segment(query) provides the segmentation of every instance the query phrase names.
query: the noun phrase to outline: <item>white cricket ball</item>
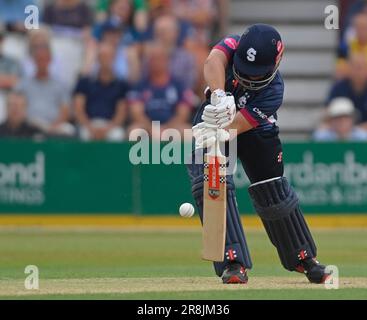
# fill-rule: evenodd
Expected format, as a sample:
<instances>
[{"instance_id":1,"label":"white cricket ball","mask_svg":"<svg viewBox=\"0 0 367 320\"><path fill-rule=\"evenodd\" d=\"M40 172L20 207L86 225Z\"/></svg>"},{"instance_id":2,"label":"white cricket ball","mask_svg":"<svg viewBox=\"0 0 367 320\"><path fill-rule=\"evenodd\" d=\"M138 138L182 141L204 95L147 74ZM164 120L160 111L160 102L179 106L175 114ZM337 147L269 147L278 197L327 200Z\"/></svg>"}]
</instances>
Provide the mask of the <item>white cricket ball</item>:
<instances>
[{"instance_id":1,"label":"white cricket ball","mask_svg":"<svg viewBox=\"0 0 367 320\"><path fill-rule=\"evenodd\" d=\"M191 218L194 214L195 211L193 205L189 203L184 203L180 206L179 211L180 215L185 218Z\"/></svg>"}]
</instances>

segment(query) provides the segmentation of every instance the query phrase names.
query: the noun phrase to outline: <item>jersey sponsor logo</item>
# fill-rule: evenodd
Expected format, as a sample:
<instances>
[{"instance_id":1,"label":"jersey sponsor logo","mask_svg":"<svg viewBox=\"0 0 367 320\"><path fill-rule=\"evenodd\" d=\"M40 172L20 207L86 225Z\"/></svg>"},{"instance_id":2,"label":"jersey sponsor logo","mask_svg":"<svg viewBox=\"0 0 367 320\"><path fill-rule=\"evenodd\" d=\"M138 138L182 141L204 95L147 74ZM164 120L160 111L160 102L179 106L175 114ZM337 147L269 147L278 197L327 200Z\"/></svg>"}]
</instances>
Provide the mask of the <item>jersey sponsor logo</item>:
<instances>
[{"instance_id":1,"label":"jersey sponsor logo","mask_svg":"<svg viewBox=\"0 0 367 320\"><path fill-rule=\"evenodd\" d=\"M245 94L239 98L238 103L238 107L241 109L245 108L248 100L250 97L249 93L245 92Z\"/></svg>"},{"instance_id":2,"label":"jersey sponsor logo","mask_svg":"<svg viewBox=\"0 0 367 320\"><path fill-rule=\"evenodd\" d=\"M246 107L247 99L245 96L241 96L243 97L239 98L238 103L239 101L238 107L241 109Z\"/></svg>"},{"instance_id":3,"label":"jersey sponsor logo","mask_svg":"<svg viewBox=\"0 0 367 320\"><path fill-rule=\"evenodd\" d=\"M226 38L224 41L225 44L230 48L234 50L238 47L238 43L235 39L231 38Z\"/></svg>"},{"instance_id":4,"label":"jersey sponsor logo","mask_svg":"<svg viewBox=\"0 0 367 320\"><path fill-rule=\"evenodd\" d=\"M247 60L251 62L254 62L256 58L257 51L253 48L249 48L247 51Z\"/></svg>"},{"instance_id":5,"label":"jersey sponsor logo","mask_svg":"<svg viewBox=\"0 0 367 320\"><path fill-rule=\"evenodd\" d=\"M260 110L261 109L255 107L255 108L252 109L259 117L265 120L269 118Z\"/></svg>"}]
</instances>

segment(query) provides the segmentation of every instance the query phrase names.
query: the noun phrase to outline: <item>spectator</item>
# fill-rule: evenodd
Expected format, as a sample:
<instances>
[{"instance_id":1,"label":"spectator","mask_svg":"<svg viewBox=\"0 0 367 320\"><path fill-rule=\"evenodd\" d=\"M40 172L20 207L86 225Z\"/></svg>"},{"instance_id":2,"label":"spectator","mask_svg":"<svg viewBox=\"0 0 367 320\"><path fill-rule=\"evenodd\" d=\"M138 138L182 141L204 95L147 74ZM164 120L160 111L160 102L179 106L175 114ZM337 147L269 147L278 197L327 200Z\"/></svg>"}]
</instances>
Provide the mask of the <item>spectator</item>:
<instances>
[{"instance_id":1,"label":"spectator","mask_svg":"<svg viewBox=\"0 0 367 320\"><path fill-rule=\"evenodd\" d=\"M351 28L352 22L353 22L353 18L360 13L367 12L367 1L365 0L342 0L340 4L339 8L341 12L341 35L343 38L348 37L352 32L353 34L353 28Z\"/></svg>"},{"instance_id":2,"label":"spectator","mask_svg":"<svg viewBox=\"0 0 367 320\"><path fill-rule=\"evenodd\" d=\"M217 19L216 19L218 22L217 29L218 27L217 34L214 36L218 38L222 38L227 34L228 24L230 19L228 19L229 13L229 1L225 0L217 0L217 8L218 6Z\"/></svg>"},{"instance_id":3,"label":"spectator","mask_svg":"<svg viewBox=\"0 0 367 320\"><path fill-rule=\"evenodd\" d=\"M172 4L171 0L149 0L149 15L148 26L145 33L144 32L141 39L143 43L149 41L155 41L155 23L160 17L171 16L175 16L178 30L177 40L177 44L179 47L183 47L190 34L192 34L192 28L190 24L177 18L173 12Z\"/></svg>"},{"instance_id":4,"label":"spectator","mask_svg":"<svg viewBox=\"0 0 367 320\"><path fill-rule=\"evenodd\" d=\"M24 11L26 6L35 4L35 1L31 0L11 0L13 1L5 0L0 0L0 20L5 26L8 32L16 32L25 33L26 31L24 24L25 18L26 16Z\"/></svg>"},{"instance_id":5,"label":"spectator","mask_svg":"<svg viewBox=\"0 0 367 320\"><path fill-rule=\"evenodd\" d=\"M327 109L326 127L321 128L315 131L313 136L314 140L319 141L367 141L367 131L364 130L355 126L355 122L356 114L355 109L351 100L347 98L339 98L332 99Z\"/></svg>"},{"instance_id":6,"label":"spectator","mask_svg":"<svg viewBox=\"0 0 367 320\"><path fill-rule=\"evenodd\" d=\"M133 15L133 24L136 30L140 32L144 32L147 28L148 22L148 13L146 0L131 0ZM97 15L97 20L101 22L105 21L108 17L108 13L112 0L98 0L96 6Z\"/></svg>"},{"instance_id":7,"label":"spectator","mask_svg":"<svg viewBox=\"0 0 367 320\"><path fill-rule=\"evenodd\" d=\"M347 61L348 57L354 54L359 53L364 54L366 61L367 59L367 13L360 13L355 16L353 20L354 36L347 40L342 42L339 51L339 57L337 65L336 76L339 79L346 78L348 71L348 66Z\"/></svg>"},{"instance_id":8,"label":"spectator","mask_svg":"<svg viewBox=\"0 0 367 320\"><path fill-rule=\"evenodd\" d=\"M115 74L118 79L133 83L137 82L140 78L141 70L140 61L137 47L134 45L125 45L121 40L123 37L124 31L122 27L119 27L113 24L104 27L102 37L102 42L108 43L114 47L116 54L113 68ZM91 72L96 72L96 68L98 71L98 66L95 61L93 68L94 70ZM98 50L98 47L95 49Z\"/></svg>"},{"instance_id":9,"label":"spectator","mask_svg":"<svg viewBox=\"0 0 367 320\"><path fill-rule=\"evenodd\" d=\"M215 19L217 15L217 2L214 0L204 0L200 1L192 0L171 0L171 6L174 14L183 22L181 28L185 28L189 30L182 32L188 34L184 40L185 47L194 55L197 66L203 66L209 53L209 45L211 38L211 30ZM202 98L205 98L203 93L206 85L203 72L199 72L198 77L196 94Z\"/></svg>"},{"instance_id":10,"label":"spectator","mask_svg":"<svg viewBox=\"0 0 367 320\"><path fill-rule=\"evenodd\" d=\"M197 77L197 70L194 57L187 50L182 47L178 47L179 29L179 25L177 19L172 15L165 15L158 18L157 19L154 24L154 36L155 42L163 47L170 55L170 67L172 76L183 84L185 88L194 88Z\"/></svg>"},{"instance_id":11,"label":"spectator","mask_svg":"<svg viewBox=\"0 0 367 320\"><path fill-rule=\"evenodd\" d=\"M37 69L35 62L33 58L33 54L40 48L51 47L51 35L48 29L44 27L37 30L32 30L29 34L28 48L29 56L26 57L22 63L22 70L25 77L33 77L36 75ZM52 55L52 59L49 66L49 72L50 76L61 81L64 80L64 65L63 61L60 56L56 53Z\"/></svg>"},{"instance_id":12,"label":"spectator","mask_svg":"<svg viewBox=\"0 0 367 320\"><path fill-rule=\"evenodd\" d=\"M83 140L102 140L121 141L124 137L124 131L122 127L126 119L126 107L125 98L128 88L125 82L117 79L113 71L113 66L115 59L116 52L114 47L110 44L106 43L102 43L99 48L98 56L99 70L96 77L85 77L81 78L75 90L75 94L74 101L76 118L80 128L80 135Z\"/></svg>"},{"instance_id":13,"label":"spectator","mask_svg":"<svg viewBox=\"0 0 367 320\"><path fill-rule=\"evenodd\" d=\"M59 34L68 34L66 35L74 34L78 36L83 35L87 37L90 33L90 28L93 23L93 12L87 4L80 0L55 0L50 3L45 7L43 20L46 24L50 25L55 32Z\"/></svg>"},{"instance_id":14,"label":"spectator","mask_svg":"<svg viewBox=\"0 0 367 320\"><path fill-rule=\"evenodd\" d=\"M341 80L335 83L332 87L327 100L327 105L332 100L337 97L345 97L350 99L360 114L360 122L367 122L367 63L364 55L359 53L360 54L354 54L350 57L349 62L349 68L348 75L347 79Z\"/></svg>"},{"instance_id":15,"label":"spectator","mask_svg":"<svg viewBox=\"0 0 367 320\"><path fill-rule=\"evenodd\" d=\"M49 69L52 58L51 50L49 46L45 44L36 48L32 51L32 55L36 68L36 72L35 76L27 78L23 78L16 89L24 93L28 102L28 120L37 125L49 134L64 135L73 135L74 131L72 125L68 123L70 112L69 106L70 102L70 98L69 93L62 83L50 76Z\"/></svg>"},{"instance_id":16,"label":"spectator","mask_svg":"<svg viewBox=\"0 0 367 320\"><path fill-rule=\"evenodd\" d=\"M103 41L105 37L109 39L114 38L113 42L117 49L115 65L116 76L124 80L127 79L132 82L136 81L138 77L140 62L136 62L140 58L138 45L137 44L138 34L135 30L132 23L133 17L133 8L130 0L104 0L97 4L97 8L108 6L108 11L104 20L102 20L93 27L93 34L95 42L95 46L88 53L89 57L86 60L83 69L83 75L88 76L93 72L96 63L98 48L96 41ZM118 34L120 38L116 39Z\"/></svg>"},{"instance_id":17,"label":"spectator","mask_svg":"<svg viewBox=\"0 0 367 320\"><path fill-rule=\"evenodd\" d=\"M160 16L172 13L172 0L148 0L150 19L153 21Z\"/></svg>"},{"instance_id":18,"label":"spectator","mask_svg":"<svg viewBox=\"0 0 367 320\"><path fill-rule=\"evenodd\" d=\"M134 29L132 21L133 17L133 8L129 0L112 0L110 3L109 13L105 21L96 25L93 32L95 38L100 41L102 38L105 28L108 28L112 25L125 31L121 40L122 44L126 45L130 45L136 41L138 37L136 30Z\"/></svg>"},{"instance_id":19,"label":"spectator","mask_svg":"<svg viewBox=\"0 0 367 320\"><path fill-rule=\"evenodd\" d=\"M20 68L18 63L13 58L6 56L2 53L2 48L3 40L6 34L0 29L0 123L5 117L5 97L8 91L12 89L16 84L20 76Z\"/></svg>"},{"instance_id":20,"label":"spectator","mask_svg":"<svg viewBox=\"0 0 367 320\"><path fill-rule=\"evenodd\" d=\"M4 37L5 39L5 34L0 28L0 90L9 90L13 88L16 84L20 75L20 67L17 61L16 61L10 57L5 56L2 52L2 48Z\"/></svg>"},{"instance_id":21,"label":"spectator","mask_svg":"<svg viewBox=\"0 0 367 320\"><path fill-rule=\"evenodd\" d=\"M25 96L21 93L13 92L8 94L7 101L7 118L5 122L0 125L0 138L8 138L12 137L21 138L30 138L43 133L36 127L26 122L27 114L27 102Z\"/></svg>"},{"instance_id":22,"label":"spectator","mask_svg":"<svg viewBox=\"0 0 367 320\"><path fill-rule=\"evenodd\" d=\"M211 37L210 34L211 27L217 15L217 3L213 0L203 0L199 1L195 0L171 0L172 9L174 13L178 18L192 26L193 30L192 39L196 45L197 44L202 45L207 47L210 42Z\"/></svg>"},{"instance_id":23,"label":"spectator","mask_svg":"<svg viewBox=\"0 0 367 320\"><path fill-rule=\"evenodd\" d=\"M56 52L61 55L61 61L64 69L59 73L60 77L70 88L74 88L76 79L82 68L79 66L83 64L90 66L94 58L93 54L95 49L95 43L91 32L94 19L93 12L85 0L57 0L49 2L44 12L44 22L50 26L54 34L53 42L54 48L57 48Z\"/></svg>"},{"instance_id":24,"label":"spectator","mask_svg":"<svg viewBox=\"0 0 367 320\"><path fill-rule=\"evenodd\" d=\"M143 81L130 93L129 98L131 103L130 108L130 112L132 123L129 129L130 132L135 129L143 129L152 134L151 121L160 121L161 127L161 132L168 128L174 128L183 132L184 129L190 128L189 120L191 111L192 93L190 89L184 89L183 85L171 77L169 68L170 62L168 53L163 47L158 44L154 44L149 47L147 60L148 62L148 78ZM153 136L153 140L161 137Z\"/></svg>"}]
</instances>

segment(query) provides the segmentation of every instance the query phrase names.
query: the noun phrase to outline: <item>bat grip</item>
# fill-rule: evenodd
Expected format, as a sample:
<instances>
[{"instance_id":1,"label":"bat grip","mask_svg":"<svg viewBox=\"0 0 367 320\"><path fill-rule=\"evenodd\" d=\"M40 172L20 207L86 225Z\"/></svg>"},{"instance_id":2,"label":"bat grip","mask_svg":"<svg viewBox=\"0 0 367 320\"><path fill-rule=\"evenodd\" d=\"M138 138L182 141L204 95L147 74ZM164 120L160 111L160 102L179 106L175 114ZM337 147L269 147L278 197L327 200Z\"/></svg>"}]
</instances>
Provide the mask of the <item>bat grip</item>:
<instances>
[{"instance_id":1,"label":"bat grip","mask_svg":"<svg viewBox=\"0 0 367 320\"><path fill-rule=\"evenodd\" d=\"M220 149L220 140L218 138L218 131L217 129L216 135L216 139L215 143L213 147L213 152L214 152L216 156L223 156L223 155Z\"/></svg>"},{"instance_id":2,"label":"bat grip","mask_svg":"<svg viewBox=\"0 0 367 320\"><path fill-rule=\"evenodd\" d=\"M220 140L218 138L218 130L216 133L215 143L211 146L209 151L207 153L208 155L213 156L223 156L223 155L220 149Z\"/></svg>"}]
</instances>

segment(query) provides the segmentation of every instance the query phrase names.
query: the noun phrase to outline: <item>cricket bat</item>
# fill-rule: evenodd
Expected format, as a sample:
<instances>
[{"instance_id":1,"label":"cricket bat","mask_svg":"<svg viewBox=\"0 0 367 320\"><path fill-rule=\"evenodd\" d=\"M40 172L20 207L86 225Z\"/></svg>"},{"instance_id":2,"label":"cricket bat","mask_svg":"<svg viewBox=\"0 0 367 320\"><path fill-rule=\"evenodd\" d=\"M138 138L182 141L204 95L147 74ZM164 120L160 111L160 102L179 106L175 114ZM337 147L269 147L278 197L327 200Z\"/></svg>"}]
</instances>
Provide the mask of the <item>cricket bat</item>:
<instances>
[{"instance_id":1,"label":"cricket bat","mask_svg":"<svg viewBox=\"0 0 367 320\"><path fill-rule=\"evenodd\" d=\"M226 157L222 155L219 146L219 142L217 141L210 151L204 155L204 186L203 209L203 246L202 259L207 260L221 262L224 260L224 256L226 232L226 161Z\"/></svg>"}]
</instances>

